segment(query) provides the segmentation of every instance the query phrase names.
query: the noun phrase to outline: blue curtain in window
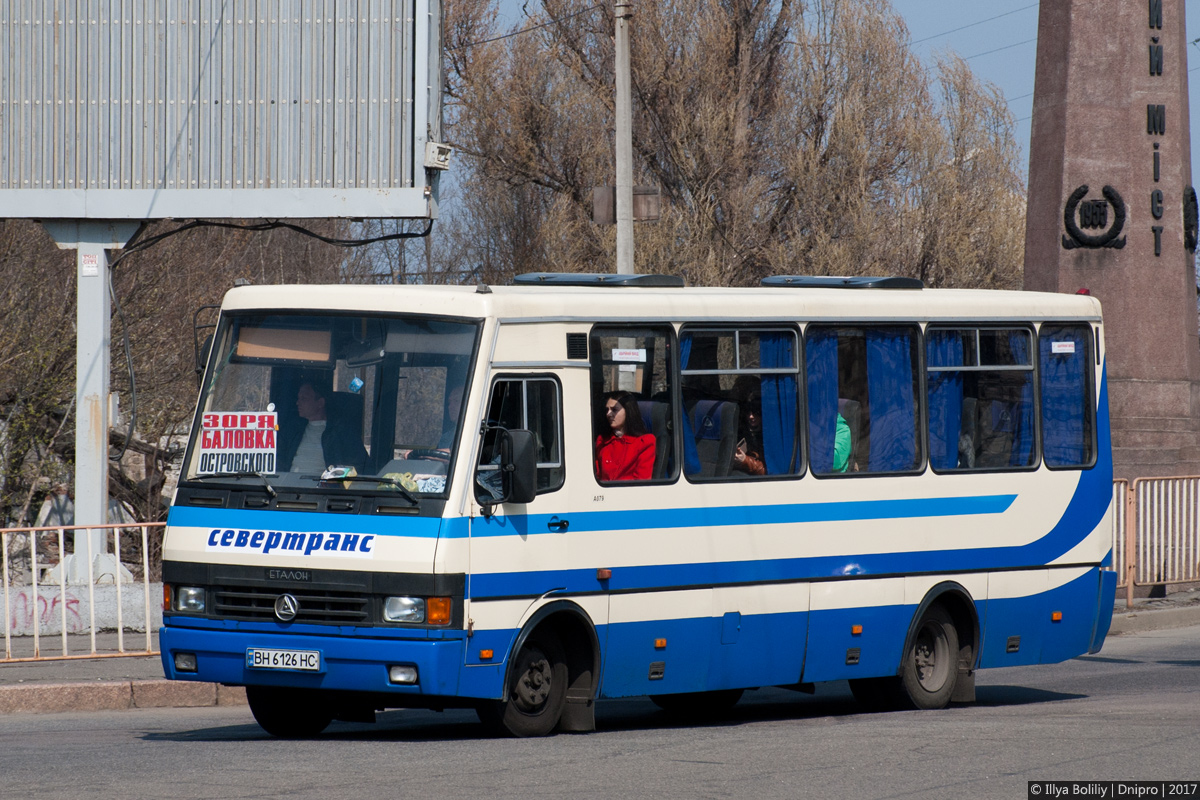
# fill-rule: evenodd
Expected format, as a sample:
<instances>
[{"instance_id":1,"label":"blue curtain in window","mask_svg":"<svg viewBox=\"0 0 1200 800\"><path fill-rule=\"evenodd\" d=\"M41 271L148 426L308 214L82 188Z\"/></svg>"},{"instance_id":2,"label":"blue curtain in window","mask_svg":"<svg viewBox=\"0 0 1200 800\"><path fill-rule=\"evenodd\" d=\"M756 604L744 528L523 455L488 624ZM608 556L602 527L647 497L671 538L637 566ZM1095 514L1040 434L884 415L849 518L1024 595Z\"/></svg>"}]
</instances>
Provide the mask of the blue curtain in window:
<instances>
[{"instance_id":1,"label":"blue curtain in window","mask_svg":"<svg viewBox=\"0 0 1200 800\"><path fill-rule=\"evenodd\" d=\"M962 424L963 376L960 371L930 371L927 376L929 413L929 456L931 465L937 470L948 470L958 468L958 446ZM964 351L963 342L963 332L958 330L931 330L926 333L927 367L944 367L963 366Z\"/></svg>"},{"instance_id":2,"label":"blue curtain in window","mask_svg":"<svg viewBox=\"0 0 1200 800\"><path fill-rule=\"evenodd\" d=\"M870 471L899 471L914 468L917 460L916 439L916 410L913 386L913 332L909 329L870 328L866 330L867 373L870 419L870 451L868 465Z\"/></svg>"},{"instance_id":3,"label":"blue curtain in window","mask_svg":"<svg viewBox=\"0 0 1200 800\"><path fill-rule=\"evenodd\" d=\"M794 472L796 448L797 388L794 374L766 374L761 377L761 387L763 438L765 464L767 475L788 474ZM764 368L793 368L796 362L794 352L795 338L791 333L781 332L763 332L759 337L760 365Z\"/></svg>"},{"instance_id":4,"label":"blue curtain in window","mask_svg":"<svg viewBox=\"0 0 1200 800\"><path fill-rule=\"evenodd\" d=\"M831 330L814 330L810 328L806 338L805 356L807 375L808 423L811 470L815 473L832 473L834 454L834 442L838 403L838 344L836 332Z\"/></svg>"},{"instance_id":5,"label":"blue curtain in window","mask_svg":"<svg viewBox=\"0 0 1200 800\"><path fill-rule=\"evenodd\" d=\"M1033 463L1034 433L1034 405L1032 372L1025 373L1025 379L1022 386L1018 406L1012 410L1013 428L1013 441L1010 459L1010 466L1027 466ZM1032 365L1028 331L1014 330L1008 333L1009 347L1015 364Z\"/></svg>"},{"instance_id":6,"label":"blue curtain in window","mask_svg":"<svg viewBox=\"0 0 1200 800\"><path fill-rule=\"evenodd\" d=\"M683 428L684 460L684 470L686 475L693 475L701 472L701 466L690 414L685 409L681 415ZM681 371L687 368L692 344L692 338L688 333L680 338L680 367Z\"/></svg>"},{"instance_id":7,"label":"blue curtain in window","mask_svg":"<svg viewBox=\"0 0 1200 800\"><path fill-rule=\"evenodd\" d=\"M1091 460L1090 433L1090 401L1085 370L1090 367L1086 327L1068 327L1044 328L1039 340L1043 458L1049 466L1075 466L1085 464Z\"/></svg>"}]
</instances>

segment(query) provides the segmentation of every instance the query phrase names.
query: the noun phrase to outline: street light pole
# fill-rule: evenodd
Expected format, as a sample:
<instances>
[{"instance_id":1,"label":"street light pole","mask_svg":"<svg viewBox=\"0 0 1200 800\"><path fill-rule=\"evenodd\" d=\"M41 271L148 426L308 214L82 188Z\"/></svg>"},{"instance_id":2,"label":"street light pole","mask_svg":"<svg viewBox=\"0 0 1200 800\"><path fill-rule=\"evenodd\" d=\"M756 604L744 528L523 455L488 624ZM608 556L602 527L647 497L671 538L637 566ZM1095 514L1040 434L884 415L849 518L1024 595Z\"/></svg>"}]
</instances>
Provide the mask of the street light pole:
<instances>
[{"instance_id":1,"label":"street light pole","mask_svg":"<svg viewBox=\"0 0 1200 800\"><path fill-rule=\"evenodd\" d=\"M631 112L632 99L631 95L629 21L632 16L632 0L615 0L615 132L616 172L615 188L616 194L617 274L634 274L632 135Z\"/></svg>"}]
</instances>

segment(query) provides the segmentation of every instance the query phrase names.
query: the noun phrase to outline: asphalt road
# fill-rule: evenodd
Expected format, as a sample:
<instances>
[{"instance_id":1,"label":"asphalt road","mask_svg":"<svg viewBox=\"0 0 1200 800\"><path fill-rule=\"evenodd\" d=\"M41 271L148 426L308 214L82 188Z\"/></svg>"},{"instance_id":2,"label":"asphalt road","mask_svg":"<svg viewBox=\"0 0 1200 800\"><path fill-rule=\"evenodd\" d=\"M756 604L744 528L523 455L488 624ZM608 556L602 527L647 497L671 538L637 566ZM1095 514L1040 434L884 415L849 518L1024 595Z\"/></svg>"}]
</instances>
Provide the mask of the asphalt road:
<instances>
[{"instance_id":1,"label":"asphalt road","mask_svg":"<svg viewBox=\"0 0 1200 800\"><path fill-rule=\"evenodd\" d=\"M596 733L531 740L487 739L472 712L387 712L376 725L335 723L319 741L271 740L255 725L246 707L0 716L0 797L29 798L81 797L166 798L522 797L810 798L1025 798L1028 780L1200 780L1200 626L1109 638L1102 653L1058 665L980 672L976 704L932 712L860 713L844 684L831 684L812 696L777 690L751 691L725 719L702 724L678 725L646 700L601 702Z\"/></svg>"}]
</instances>

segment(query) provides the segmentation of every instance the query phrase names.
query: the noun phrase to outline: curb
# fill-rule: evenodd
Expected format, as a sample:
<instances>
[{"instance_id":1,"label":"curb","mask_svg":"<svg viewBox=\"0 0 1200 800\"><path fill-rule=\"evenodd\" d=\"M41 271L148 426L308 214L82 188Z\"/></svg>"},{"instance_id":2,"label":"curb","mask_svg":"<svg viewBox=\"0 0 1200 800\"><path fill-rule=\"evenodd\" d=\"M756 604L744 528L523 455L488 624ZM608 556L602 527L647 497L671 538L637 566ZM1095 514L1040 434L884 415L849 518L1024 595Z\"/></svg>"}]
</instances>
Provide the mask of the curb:
<instances>
[{"instance_id":1,"label":"curb","mask_svg":"<svg viewBox=\"0 0 1200 800\"><path fill-rule=\"evenodd\" d=\"M0 714L80 712L157 708L180 708L246 705L245 689L241 687L228 687L212 683L179 682L163 680L118 681L85 683L40 683L21 685L0 686Z\"/></svg>"},{"instance_id":2,"label":"curb","mask_svg":"<svg viewBox=\"0 0 1200 800\"><path fill-rule=\"evenodd\" d=\"M1148 632L1200 625L1200 604L1185 607L1126 612L1125 610L1114 612L1108 635Z\"/></svg>"}]
</instances>

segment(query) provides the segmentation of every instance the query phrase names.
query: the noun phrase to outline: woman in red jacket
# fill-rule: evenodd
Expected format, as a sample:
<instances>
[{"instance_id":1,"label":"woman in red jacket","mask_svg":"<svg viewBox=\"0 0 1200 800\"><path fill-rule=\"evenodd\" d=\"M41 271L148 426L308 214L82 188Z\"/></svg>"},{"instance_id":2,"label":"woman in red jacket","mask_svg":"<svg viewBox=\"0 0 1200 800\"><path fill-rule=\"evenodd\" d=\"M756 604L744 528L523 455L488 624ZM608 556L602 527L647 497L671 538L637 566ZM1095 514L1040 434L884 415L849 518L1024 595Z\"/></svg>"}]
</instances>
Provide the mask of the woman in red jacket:
<instances>
[{"instance_id":1,"label":"woman in red jacket","mask_svg":"<svg viewBox=\"0 0 1200 800\"><path fill-rule=\"evenodd\" d=\"M600 482L617 481L651 480L655 457L655 436L646 431L636 399L629 392L617 391L605 395L604 426L596 439L594 465L597 478Z\"/></svg>"}]
</instances>

